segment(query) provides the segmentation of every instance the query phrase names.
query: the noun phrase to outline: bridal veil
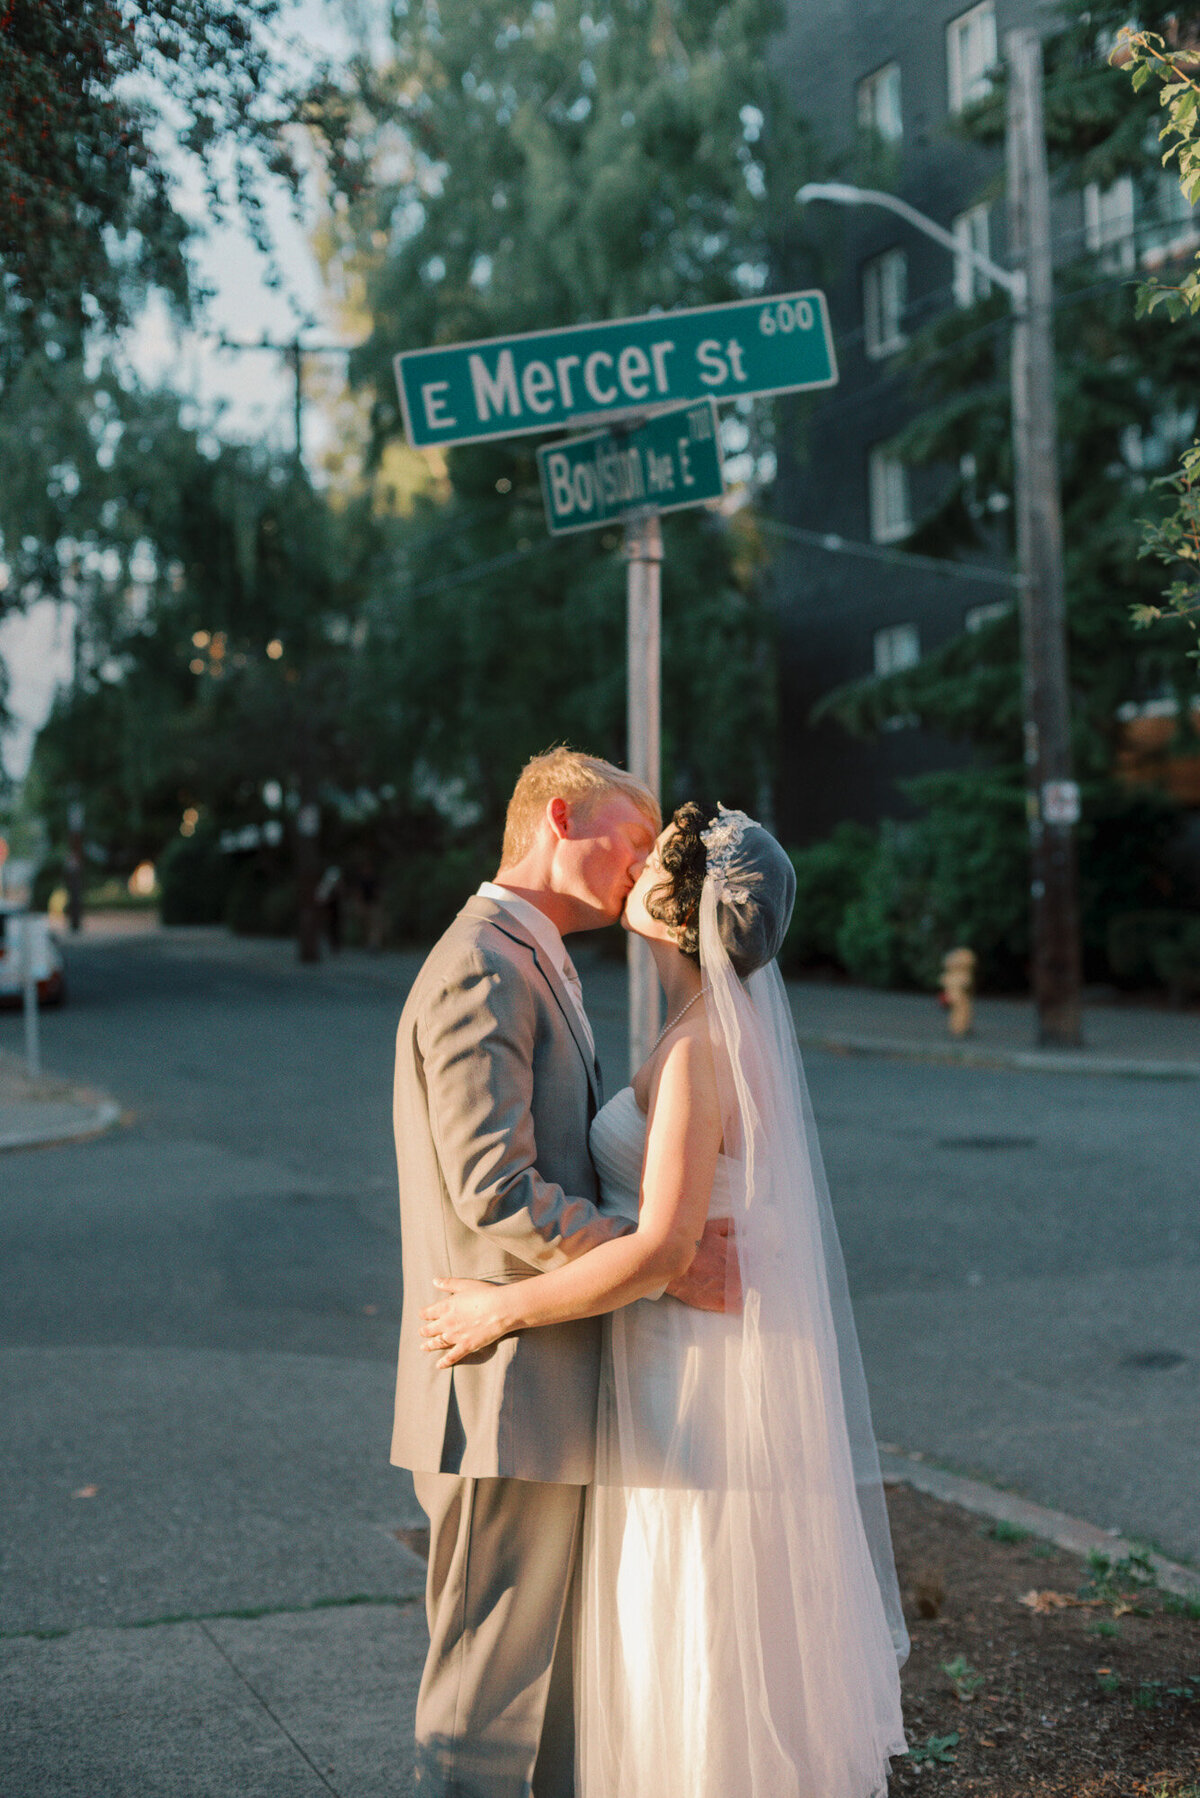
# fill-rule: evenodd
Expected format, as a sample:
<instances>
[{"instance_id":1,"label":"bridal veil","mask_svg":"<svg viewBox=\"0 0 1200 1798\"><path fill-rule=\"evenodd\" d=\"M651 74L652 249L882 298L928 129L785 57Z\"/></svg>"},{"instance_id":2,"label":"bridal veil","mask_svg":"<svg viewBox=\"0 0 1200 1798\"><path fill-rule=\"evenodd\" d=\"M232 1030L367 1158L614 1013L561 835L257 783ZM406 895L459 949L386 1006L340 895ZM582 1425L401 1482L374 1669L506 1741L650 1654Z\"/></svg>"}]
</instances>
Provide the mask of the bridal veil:
<instances>
[{"instance_id":1,"label":"bridal veil","mask_svg":"<svg viewBox=\"0 0 1200 1798\"><path fill-rule=\"evenodd\" d=\"M877 1798L886 1791L889 1755L905 1753L897 1672L909 1648L895 1575L881 1476L846 1277L788 1003L775 961L794 896L794 874L779 844L745 814L722 809L704 835L707 857L699 920L701 970L721 1092L724 1142L712 1208L733 1218L743 1295L740 1313L720 1316L647 1300L614 1315L601 1402L597 1479L590 1502L579 1662L579 1790L583 1798Z\"/></svg>"}]
</instances>

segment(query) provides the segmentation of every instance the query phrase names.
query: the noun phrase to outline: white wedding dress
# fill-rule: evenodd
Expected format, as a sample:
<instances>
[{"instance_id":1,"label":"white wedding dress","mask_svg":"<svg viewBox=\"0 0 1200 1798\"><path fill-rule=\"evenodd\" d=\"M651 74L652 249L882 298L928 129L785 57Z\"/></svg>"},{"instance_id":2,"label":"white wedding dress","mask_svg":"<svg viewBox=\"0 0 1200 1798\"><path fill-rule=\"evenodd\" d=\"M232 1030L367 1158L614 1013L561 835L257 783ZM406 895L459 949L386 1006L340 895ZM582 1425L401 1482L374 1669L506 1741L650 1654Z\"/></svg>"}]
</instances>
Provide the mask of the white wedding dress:
<instances>
[{"instance_id":1,"label":"white wedding dress","mask_svg":"<svg viewBox=\"0 0 1200 1798\"><path fill-rule=\"evenodd\" d=\"M767 1259L783 1280L782 1300L747 1257L745 1312L730 1316L697 1311L667 1297L633 1303L606 1319L596 1474L586 1524L577 1692L579 1798L877 1798L886 1791L889 1755L906 1752L899 1703L897 1654L862 1522L844 1416L820 1377L825 1312L790 1270L785 1232ZM594 1118L590 1139L605 1208L636 1219L647 1124L628 1086ZM731 1215L751 1245L743 1165L721 1156L708 1215Z\"/></svg>"}]
</instances>

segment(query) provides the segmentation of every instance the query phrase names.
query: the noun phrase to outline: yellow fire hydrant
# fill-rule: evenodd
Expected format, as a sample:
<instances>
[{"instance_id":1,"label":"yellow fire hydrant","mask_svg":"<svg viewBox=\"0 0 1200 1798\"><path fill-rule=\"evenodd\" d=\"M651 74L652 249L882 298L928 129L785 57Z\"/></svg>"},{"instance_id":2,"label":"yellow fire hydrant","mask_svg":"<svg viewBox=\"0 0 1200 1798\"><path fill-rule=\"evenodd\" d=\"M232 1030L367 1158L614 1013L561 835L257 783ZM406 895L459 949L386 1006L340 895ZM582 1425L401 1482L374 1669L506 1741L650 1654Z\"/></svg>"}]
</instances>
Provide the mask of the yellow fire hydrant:
<instances>
[{"instance_id":1,"label":"yellow fire hydrant","mask_svg":"<svg viewBox=\"0 0 1200 1798\"><path fill-rule=\"evenodd\" d=\"M959 947L948 952L943 959L940 981L943 1002L947 1008L949 1033L955 1037L962 1037L971 1033L973 1022L973 1000L976 960L976 955L969 947Z\"/></svg>"}]
</instances>

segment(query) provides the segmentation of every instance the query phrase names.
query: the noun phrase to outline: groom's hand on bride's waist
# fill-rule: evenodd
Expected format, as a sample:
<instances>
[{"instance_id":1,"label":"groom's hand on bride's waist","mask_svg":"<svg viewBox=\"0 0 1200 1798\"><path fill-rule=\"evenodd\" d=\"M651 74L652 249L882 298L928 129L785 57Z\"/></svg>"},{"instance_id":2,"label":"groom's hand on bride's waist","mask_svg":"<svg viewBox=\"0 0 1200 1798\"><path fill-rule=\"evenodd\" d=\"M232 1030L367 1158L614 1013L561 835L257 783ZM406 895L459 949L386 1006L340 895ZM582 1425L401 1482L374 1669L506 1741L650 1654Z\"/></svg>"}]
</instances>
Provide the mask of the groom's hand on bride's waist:
<instances>
[{"instance_id":1,"label":"groom's hand on bride's waist","mask_svg":"<svg viewBox=\"0 0 1200 1798\"><path fill-rule=\"evenodd\" d=\"M667 1294L694 1308L714 1312L733 1313L741 1310L742 1296L736 1241L731 1220L726 1217L708 1221L689 1268L666 1287Z\"/></svg>"}]
</instances>

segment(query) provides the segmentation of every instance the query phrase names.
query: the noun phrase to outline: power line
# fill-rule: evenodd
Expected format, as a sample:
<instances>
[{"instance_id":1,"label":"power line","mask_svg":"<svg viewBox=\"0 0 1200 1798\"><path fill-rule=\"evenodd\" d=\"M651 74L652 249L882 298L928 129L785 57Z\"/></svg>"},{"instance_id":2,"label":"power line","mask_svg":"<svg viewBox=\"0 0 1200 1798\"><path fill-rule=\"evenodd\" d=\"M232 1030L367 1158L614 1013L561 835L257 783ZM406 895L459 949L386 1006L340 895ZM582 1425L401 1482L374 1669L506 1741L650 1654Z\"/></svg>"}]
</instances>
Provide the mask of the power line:
<instances>
[{"instance_id":1,"label":"power line","mask_svg":"<svg viewBox=\"0 0 1200 1798\"><path fill-rule=\"evenodd\" d=\"M787 524L773 519L761 518L758 522L764 531L833 554L847 555L912 571L932 573L940 577L1002 586L1011 591L1020 591L1021 577L1002 571L914 553L898 551L846 539L835 533L822 533Z\"/></svg>"},{"instance_id":2,"label":"power line","mask_svg":"<svg viewBox=\"0 0 1200 1798\"><path fill-rule=\"evenodd\" d=\"M556 539L548 536L537 544L528 544L489 560L421 584L410 589L410 597L416 600L463 585L543 552L553 544Z\"/></svg>"}]
</instances>

